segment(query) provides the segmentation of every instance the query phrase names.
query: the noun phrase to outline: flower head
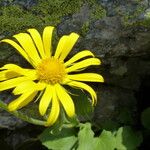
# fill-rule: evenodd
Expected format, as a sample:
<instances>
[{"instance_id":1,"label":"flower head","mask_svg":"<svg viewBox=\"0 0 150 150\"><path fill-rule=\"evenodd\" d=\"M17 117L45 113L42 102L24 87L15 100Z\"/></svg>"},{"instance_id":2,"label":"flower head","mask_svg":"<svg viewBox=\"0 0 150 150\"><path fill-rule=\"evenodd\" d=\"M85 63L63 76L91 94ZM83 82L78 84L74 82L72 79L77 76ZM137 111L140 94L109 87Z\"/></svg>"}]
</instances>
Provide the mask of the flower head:
<instances>
[{"instance_id":1,"label":"flower head","mask_svg":"<svg viewBox=\"0 0 150 150\"><path fill-rule=\"evenodd\" d=\"M51 125L55 123L58 118L60 112L60 108L62 105L66 113L69 117L73 117L75 114L75 110L73 101L71 97L63 86L64 85L69 85L69 86L82 89L88 92L91 96L92 100L92 104L96 103L97 98L94 90L88 85L82 82L103 82L104 80L102 76L98 74L94 73L77 73L91 65L100 65L100 60L94 57L93 53L88 50L84 50L80 52L75 55L70 59L66 61L65 60L68 55L79 37L79 35L75 33L70 33L72 34L62 36L60 39L54 54L52 52L51 39L52 41L52 34L54 27L48 26L44 29L42 37L36 29L29 29L27 33L20 33L13 36L15 40L7 39L0 40L11 45L32 65L33 69L23 68L15 64L7 64L0 68L0 92L9 89L13 89L12 93L15 95L19 95L17 99L14 100L8 104L8 110L13 111L22 108L35 99L35 97L39 96L39 111L42 116L46 115L49 107L51 107L50 111L48 116L46 125Z\"/></svg>"}]
</instances>

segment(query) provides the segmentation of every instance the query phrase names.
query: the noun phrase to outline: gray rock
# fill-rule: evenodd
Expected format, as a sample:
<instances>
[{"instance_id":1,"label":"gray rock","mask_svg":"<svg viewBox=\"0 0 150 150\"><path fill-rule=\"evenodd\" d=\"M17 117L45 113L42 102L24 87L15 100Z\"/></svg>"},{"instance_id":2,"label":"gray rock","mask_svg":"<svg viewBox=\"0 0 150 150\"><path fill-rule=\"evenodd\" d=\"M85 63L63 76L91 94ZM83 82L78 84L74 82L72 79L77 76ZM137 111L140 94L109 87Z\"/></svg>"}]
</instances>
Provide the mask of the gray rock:
<instances>
[{"instance_id":1,"label":"gray rock","mask_svg":"<svg viewBox=\"0 0 150 150\"><path fill-rule=\"evenodd\" d=\"M25 126L26 124L26 123L19 119L9 113L5 111L0 110L0 119L1 117L0 122L0 128L5 128L11 130L13 130L17 128L21 128Z\"/></svg>"},{"instance_id":2,"label":"gray rock","mask_svg":"<svg viewBox=\"0 0 150 150\"><path fill-rule=\"evenodd\" d=\"M94 118L94 122L99 125L102 126L105 124L105 126L113 122L115 122L116 125L120 123L127 123L131 124L136 123L137 116L135 113L137 110L137 102L134 96L134 92L133 92L130 90L122 88L109 86L105 87L106 86L102 87L98 86L97 90L99 91L98 94L98 101L97 105L95 109ZM124 114L124 118L123 116Z\"/></svg>"},{"instance_id":3,"label":"gray rock","mask_svg":"<svg viewBox=\"0 0 150 150\"><path fill-rule=\"evenodd\" d=\"M60 38L63 34L67 34L71 32L78 32L81 36L72 53L73 54L81 50L90 49L97 57L101 58L102 62L102 66L94 68L93 71L100 73L104 76L105 82L101 88L101 84L99 84L99 89L97 89L98 97L100 100L96 107L94 120L99 124L105 120L111 119L116 121L119 116L120 108L124 107L127 108L132 115L130 116L134 116L136 109L136 100L135 93L139 91L140 86L144 80L145 77L150 76L150 27L150 9L148 0L130 0L126 1L114 0L111 1L107 0L98 0L93 4L89 4L87 0L81 7L79 11L62 17L61 20L57 26L57 33ZM28 8L36 3L29 0L25 2L14 1ZM1 57L1 61L5 60L6 61L11 60L12 62L16 60L12 57ZM4 56L4 55L0 53L0 56Z\"/></svg>"}]
</instances>

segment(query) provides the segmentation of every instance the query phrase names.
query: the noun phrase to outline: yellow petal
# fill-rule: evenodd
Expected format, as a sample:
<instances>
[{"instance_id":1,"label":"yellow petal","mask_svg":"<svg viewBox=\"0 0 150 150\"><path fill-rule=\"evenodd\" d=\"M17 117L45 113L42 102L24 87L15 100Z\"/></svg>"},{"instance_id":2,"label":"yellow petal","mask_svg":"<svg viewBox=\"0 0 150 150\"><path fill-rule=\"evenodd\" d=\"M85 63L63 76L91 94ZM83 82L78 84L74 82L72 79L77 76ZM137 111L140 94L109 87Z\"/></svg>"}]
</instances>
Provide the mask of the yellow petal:
<instances>
[{"instance_id":1,"label":"yellow petal","mask_svg":"<svg viewBox=\"0 0 150 150\"><path fill-rule=\"evenodd\" d=\"M17 85L15 89L12 91L14 95L18 95L29 91L32 90L39 91L44 89L45 87L46 86L42 86L37 83L34 82L29 80L30 81L25 81Z\"/></svg>"},{"instance_id":2,"label":"yellow petal","mask_svg":"<svg viewBox=\"0 0 150 150\"><path fill-rule=\"evenodd\" d=\"M20 47L17 43L12 40L8 39L3 39L5 40L1 40L1 42L4 42L9 44L15 48L28 62L32 65L32 63L29 58L27 54L24 50L24 49Z\"/></svg>"},{"instance_id":3,"label":"yellow petal","mask_svg":"<svg viewBox=\"0 0 150 150\"><path fill-rule=\"evenodd\" d=\"M84 83L75 81L71 81L67 83L66 84L73 87L82 89L88 92L91 96L92 100L92 104L95 104L97 100L97 97L95 91L88 85Z\"/></svg>"},{"instance_id":4,"label":"yellow petal","mask_svg":"<svg viewBox=\"0 0 150 150\"><path fill-rule=\"evenodd\" d=\"M67 68L66 69L67 72L70 73L68 72L78 71L82 70L89 66L94 65L100 65L101 62L100 61L98 58L90 58L86 59L82 61L78 62L71 66Z\"/></svg>"},{"instance_id":5,"label":"yellow petal","mask_svg":"<svg viewBox=\"0 0 150 150\"><path fill-rule=\"evenodd\" d=\"M56 94L56 92L54 89L52 100L52 104L50 114L48 117L47 121L45 125L48 126L53 125L56 121L58 118L60 112L60 108L58 98Z\"/></svg>"},{"instance_id":6,"label":"yellow petal","mask_svg":"<svg viewBox=\"0 0 150 150\"><path fill-rule=\"evenodd\" d=\"M10 89L17 86L18 85L22 82L29 80L27 77L18 77L16 78L11 79L1 82L0 83L0 91L4 91L5 90Z\"/></svg>"},{"instance_id":7,"label":"yellow petal","mask_svg":"<svg viewBox=\"0 0 150 150\"><path fill-rule=\"evenodd\" d=\"M73 57L63 64L66 66L68 66L77 61L81 59L82 58L90 56L94 57L93 53L88 50L83 50L85 51L82 51L73 56Z\"/></svg>"},{"instance_id":8,"label":"yellow petal","mask_svg":"<svg viewBox=\"0 0 150 150\"><path fill-rule=\"evenodd\" d=\"M28 29L27 31L29 32L34 42L41 57L41 58L45 58L45 54L44 50L43 43L41 36L37 30L35 29Z\"/></svg>"},{"instance_id":9,"label":"yellow petal","mask_svg":"<svg viewBox=\"0 0 150 150\"><path fill-rule=\"evenodd\" d=\"M57 94L58 97L60 101L63 106L65 111L66 111L66 113L69 117L73 117L75 114L75 109L74 104L71 97L69 95L61 85L57 84L55 86Z\"/></svg>"},{"instance_id":10,"label":"yellow petal","mask_svg":"<svg viewBox=\"0 0 150 150\"><path fill-rule=\"evenodd\" d=\"M21 68L21 67L14 64L8 64L4 65L2 68L1 66L0 70L8 69L6 70L14 72L14 74L18 74L18 76L21 75L23 75L27 77L32 80L36 80L38 77L37 78L37 73L35 69L27 69Z\"/></svg>"},{"instance_id":11,"label":"yellow petal","mask_svg":"<svg viewBox=\"0 0 150 150\"><path fill-rule=\"evenodd\" d=\"M0 81L8 80L9 79L20 76L20 74L16 72L7 70L3 70L5 71L1 71L0 74Z\"/></svg>"},{"instance_id":12,"label":"yellow petal","mask_svg":"<svg viewBox=\"0 0 150 150\"><path fill-rule=\"evenodd\" d=\"M15 95L19 95L26 92L30 89L33 89L35 83L32 81L25 81L21 83L16 86L16 88L11 92Z\"/></svg>"},{"instance_id":13,"label":"yellow petal","mask_svg":"<svg viewBox=\"0 0 150 150\"><path fill-rule=\"evenodd\" d=\"M31 102L36 95L38 93L35 91L31 90L23 94L18 98L14 100L10 103L8 105L8 110L10 111L14 111L21 108L25 106L30 102Z\"/></svg>"},{"instance_id":14,"label":"yellow petal","mask_svg":"<svg viewBox=\"0 0 150 150\"><path fill-rule=\"evenodd\" d=\"M17 70L17 71L23 68L21 68L21 67L15 64L7 64L2 67L0 69L1 70L7 69L12 70Z\"/></svg>"},{"instance_id":15,"label":"yellow petal","mask_svg":"<svg viewBox=\"0 0 150 150\"><path fill-rule=\"evenodd\" d=\"M34 91L32 94L19 104L18 108L16 109L20 109L27 105L32 101L33 101L36 96L38 93L38 91ZM31 92L31 91L30 90L30 92Z\"/></svg>"},{"instance_id":16,"label":"yellow petal","mask_svg":"<svg viewBox=\"0 0 150 150\"><path fill-rule=\"evenodd\" d=\"M45 53L45 55L49 58L50 57L52 52L51 53L52 49L52 43L51 45L52 40L52 35L54 28L53 26L49 26L45 27L45 28L43 32L43 42Z\"/></svg>"},{"instance_id":17,"label":"yellow petal","mask_svg":"<svg viewBox=\"0 0 150 150\"><path fill-rule=\"evenodd\" d=\"M96 82L104 82L104 78L100 75L95 73L83 73L81 74L67 75L67 79L68 78L72 80L81 81Z\"/></svg>"},{"instance_id":18,"label":"yellow petal","mask_svg":"<svg viewBox=\"0 0 150 150\"><path fill-rule=\"evenodd\" d=\"M58 43L55 53L54 58L59 58L59 57L62 52L64 48L65 50L66 45L68 41L69 36L67 35L65 35L61 37Z\"/></svg>"},{"instance_id":19,"label":"yellow petal","mask_svg":"<svg viewBox=\"0 0 150 150\"><path fill-rule=\"evenodd\" d=\"M19 33L19 34L12 36L16 38L25 51L32 62L34 62L35 65L38 65L41 60L38 53L36 48L30 35L26 33Z\"/></svg>"},{"instance_id":20,"label":"yellow petal","mask_svg":"<svg viewBox=\"0 0 150 150\"><path fill-rule=\"evenodd\" d=\"M64 45L64 46L61 53L59 58L60 60L64 60L70 52L75 44L79 37L79 35L75 33L71 33L68 38L68 39Z\"/></svg>"},{"instance_id":21,"label":"yellow petal","mask_svg":"<svg viewBox=\"0 0 150 150\"><path fill-rule=\"evenodd\" d=\"M24 69L17 65L13 64L8 64L4 65L4 66L0 68L0 70L6 70L7 68L7 71L12 71L17 73L21 75L23 74L21 73L23 73L25 69Z\"/></svg>"},{"instance_id":22,"label":"yellow petal","mask_svg":"<svg viewBox=\"0 0 150 150\"><path fill-rule=\"evenodd\" d=\"M46 112L48 107L49 106L52 99L53 92L54 90L53 91L53 86L49 84L48 86L47 84L46 90L45 88L44 94L43 94L39 104L39 111L42 116L45 115Z\"/></svg>"},{"instance_id":23,"label":"yellow petal","mask_svg":"<svg viewBox=\"0 0 150 150\"><path fill-rule=\"evenodd\" d=\"M27 77L31 80L36 80L38 77L36 70L30 69L23 69L22 71L22 75L26 76Z\"/></svg>"}]
</instances>

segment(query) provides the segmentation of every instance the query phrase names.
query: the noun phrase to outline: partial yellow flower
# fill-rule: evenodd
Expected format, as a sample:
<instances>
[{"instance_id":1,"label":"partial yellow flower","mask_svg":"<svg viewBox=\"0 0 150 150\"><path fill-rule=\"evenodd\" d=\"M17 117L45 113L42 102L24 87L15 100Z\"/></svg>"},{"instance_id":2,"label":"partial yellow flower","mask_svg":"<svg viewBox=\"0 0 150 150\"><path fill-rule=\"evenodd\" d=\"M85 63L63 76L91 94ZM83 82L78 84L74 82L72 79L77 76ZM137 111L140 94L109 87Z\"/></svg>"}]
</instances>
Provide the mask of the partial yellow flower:
<instances>
[{"instance_id":1,"label":"partial yellow flower","mask_svg":"<svg viewBox=\"0 0 150 150\"><path fill-rule=\"evenodd\" d=\"M48 26L44 29L42 37L36 29L29 29L27 33L20 33L13 36L15 40L7 39L0 40L11 45L32 65L33 69L21 68L20 66L13 64L7 64L0 68L0 91L8 90L13 88L12 94L16 95L20 95L19 97L8 104L8 108L11 112L21 108L25 106L32 101L38 96L39 101L39 112L43 117L47 112L49 107L51 107L46 123L47 126L54 124L58 118L60 111L60 107L63 106L64 110L69 117L73 117L75 114L75 109L73 101L71 97L63 86L64 85L68 85L75 88L79 88L84 90L88 92L91 96L92 100L92 104L95 104L97 99L95 91L88 85L81 81L94 82L105 82L102 76L98 74L94 73L83 73L79 74L78 72L92 65L100 65L101 63L99 59L94 57L93 53L88 50L84 50L80 52L75 55L70 59L66 61L65 60L68 55L79 37L79 35L75 33L70 33L72 34L62 36L59 41L55 52L53 55L51 42L52 40L52 35L54 27Z\"/></svg>"}]
</instances>

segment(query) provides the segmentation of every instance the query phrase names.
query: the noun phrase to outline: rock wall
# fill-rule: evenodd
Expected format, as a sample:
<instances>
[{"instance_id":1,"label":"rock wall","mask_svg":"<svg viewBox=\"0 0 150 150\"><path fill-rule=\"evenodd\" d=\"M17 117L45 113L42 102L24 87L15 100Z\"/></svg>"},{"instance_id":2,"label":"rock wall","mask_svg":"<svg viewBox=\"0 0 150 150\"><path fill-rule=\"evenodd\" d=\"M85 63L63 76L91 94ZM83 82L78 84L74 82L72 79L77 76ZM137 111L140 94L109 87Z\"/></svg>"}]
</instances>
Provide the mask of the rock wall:
<instances>
[{"instance_id":1,"label":"rock wall","mask_svg":"<svg viewBox=\"0 0 150 150\"><path fill-rule=\"evenodd\" d=\"M71 32L78 32L81 36L72 53L73 54L84 49L89 49L98 57L102 60L102 64L100 67L88 68L91 70L99 73L103 75L105 79L105 84L91 84L97 92L98 96L98 103L95 109L93 121L97 126L108 129L115 128L122 125L132 125L137 126L139 122L140 111L149 106L148 98L150 87L150 4L149 0L127 0L125 1L119 0L46 0L0 0L0 39L11 36L15 33L18 33L32 27L36 28L41 32L45 26L50 25L56 26L56 37L54 42L60 38L63 34L67 34ZM29 139L38 134L41 130L34 126L30 126L12 116L0 109L0 128L2 128L0 135L0 144L6 148L11 148L15 149L17 145L24 142L24 139ZM0 49L0 65L10 62L19 63L24 66L28 64L9 46L1 44ZM0 97L6 101L7 101L11 98L8 92L4 92ZM37 147L40 148L39 143L34 143ZM9 130L13 130L16 128L14 132Z\"/></svg>"},{"instance_id":2,"label":"rock wall","mask_svg":"<svg viewBox=\"0 0 150 150\"><path fill-rule=\"evenodd\" d=\"M90 49L98 57L102 59L102 66L93 68L95 72L101 73L105 79L105 84L93 84L98 94L98 103L95 110L94 121L98 124L103 126L106 121L110 121L113 125L118 125L126 122L130 124L136 121L139 101L137 94L141 88L141 84L143 84L147 78L148 88L150 85L150 80L148 79L150 75L150 9L148 0L129 0L125 1L117 0L78 0L80 1L58 0L54 1L48 0L43 2L42 0L37 1L35 0L2 0L0 3L0 38L7 37L31 27L35 27L41 31L45 25L55 25L57 28L57 39L64 34L67 34L73 31L79 33L81 36L79 41L76 45L72 54L84 49ZM3 46L0 47L0 63L1 65L7 62L24 63L21 57L16 54L12 48ZM121 119L125 115L126 120Z\"/></svg>"}]
</instances>

